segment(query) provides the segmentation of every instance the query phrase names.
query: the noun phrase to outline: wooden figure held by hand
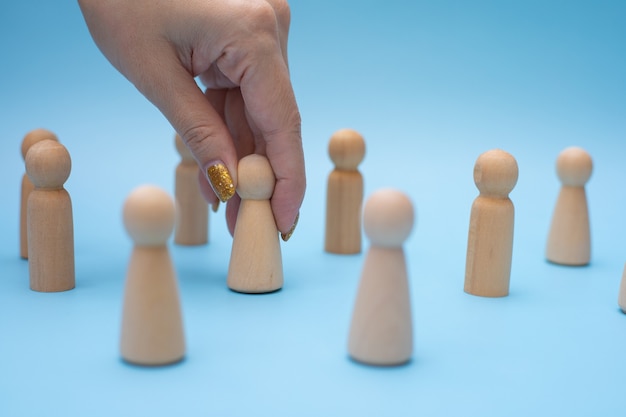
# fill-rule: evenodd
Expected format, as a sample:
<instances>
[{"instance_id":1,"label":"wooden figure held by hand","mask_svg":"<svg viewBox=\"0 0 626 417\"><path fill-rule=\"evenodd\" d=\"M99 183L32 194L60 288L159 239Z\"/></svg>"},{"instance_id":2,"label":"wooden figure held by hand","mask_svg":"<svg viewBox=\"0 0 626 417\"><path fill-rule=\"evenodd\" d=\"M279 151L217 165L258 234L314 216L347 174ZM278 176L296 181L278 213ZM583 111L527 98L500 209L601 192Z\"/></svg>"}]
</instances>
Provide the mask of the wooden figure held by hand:
<instances>
[{"instance_id":1,"label":"wooden figure held by hand","mask_svg":"<svg viewBox=\"0 0 626 417\"><path fill-rule=\"evenodd\" d=\"M234 291L245 293L266 293L275 291L283 287L283 278L282 259L278 232L269 200L273 193L275 182L275 177L269 161L265 156L253 154L240 159L238 166L238 175L237 192L241 199L234 235L227 280L228 287Z\"/></svg>"}]
</instances>

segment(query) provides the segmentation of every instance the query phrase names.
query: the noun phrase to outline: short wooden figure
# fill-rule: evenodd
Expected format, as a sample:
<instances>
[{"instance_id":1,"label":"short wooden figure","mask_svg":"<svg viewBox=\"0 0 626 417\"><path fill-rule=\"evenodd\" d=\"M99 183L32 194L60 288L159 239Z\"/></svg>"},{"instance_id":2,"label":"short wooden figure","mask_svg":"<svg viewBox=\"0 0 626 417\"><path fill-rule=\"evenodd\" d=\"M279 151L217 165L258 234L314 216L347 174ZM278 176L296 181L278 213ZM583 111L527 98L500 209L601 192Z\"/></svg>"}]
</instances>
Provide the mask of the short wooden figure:
<instances>
[{"instance_id":1,"label":"short wooden figure","mask_svg":"<svg viewBox=\"0 0 626 417\"><path fill-rule=\"evenodd\" d=\"M199 175L199 168L191 152L181 139L179 135L175 135L176 148L182 159L176 168L175 175L175 191L176 215L174 241L177 244L190 246L207 244L208 240L208 204L201 194L198 181Z\"/></svg>"},{"instance_id":2,"label":"short wooden figure","mask_svg":"<svg viewBox=\"0 0 626 417\"><path fill-rule=\"evenodd\" d=\"M363 195L363 178L357 167L363 160L365 153L365 143L363 137L356 131L349 129L342 129L332 135L329 145L329 155L335 166L328 178L326 214L325 252L340 254L355 254L361 252L361 214Z\"/></svg>"},{"instance_id":3,"label":"short wooden figure","mask_svg":"<svg viewBox=\"0 0 626 417\"><path fill-rule=\"evenodd\" d=\"M34 189L34 184L30 180L26 173L24 173L21 185L20 221L20 256L24 259L28 259L27 226L27 214L26 210L27 206L27 201L31 191ZM31 131L26 134L22 142L21 149L22 156L25 160L28 151L32 145L46 139L58 141L57 136L52 132L48 130L39 128Z\"/></svg>"},{"instance_id":4,"label":"short wooden figure","mask_svg":"<svg viewBox=\"0 0 626 417\"><path fill-rule=\"evenodd\" d=\"M275 182L275 177L270 164L265 156L252 154L240 159L238 166L238 177L237 192L241 199L234 235L227 280L228 287L234 291L245 293L266 293L278 290L283 286L283 278L282 259L278 232L269 200L273 193Z\"/></svg>"},{"instance_id":5,"label":"short wooden figure","mask_svg":"<svg viewBox=\"0 0 626 417\"><path fill-rule=\"evenodd\" d=\"M127 362L139 365L165 365L181 361L185 354L184 330L176 276L166 242L173 230L175 218L175 207L171 197L163 190L155 186L145 185L137 188L130 193L124 205L123 212L124 225L134 243L127 274L123 307L121 337L121 356Z\"/></svg>"},{"instance_id":6,"label":"short wooden figure","mask_svg":"<svg viewBox=\"0 0 626 417\"><path fill-rule=\"evenodd\" d=\"M71 158L66 148L57 141L46 139L31 146L26 155L25 162L27 174L34 186L27 201L27 232L29 264L30 288L35 291L44 292L56 292L69 290L75 288L74 242L72 205L70 195L63 187L70 174L71 168Z\"/></svg>"},{"instance_id":7,"label":"short wooden figure","mask_svg":"<svg viewBox=\"0 0 626 417\"><path fill-rule=\"evenodd\" d=\"M518 177L518 168L517 163L513 156L503 150L491 150L480 155L476 162L474 169L474 181L479 191L479 195L472 205L469 228L464 289L469 294L486 297L503 297L509 294L510 277L512 258L514 223L514 206L508 195L515 187Z\"/></svg>"},{"instance_id":8,"label":"short wooden figure","mask_svg":"<svg viewBox=\"0 0 626 417\"><path fill-rule=\"evenodd\" d=\"M558 264L572 266L581 266L586 265L590 262L591 252L590 226L585 185L592 174L592 159L586 151L578 147L569 147L562 151L557 158L557 174L562 184L554 211L546 249L546 257L548 261Z\"/></svg>"},{"instance_id":9,"label":"short wooden figure","mask_svg":"<svg viewBox=\"0 0 626 417\"><path fill-rule=\"evenodd\" d=\"M414 221L414 209L408 197L399 191L388 189L383 189L376 192L367 200L363 212L363 222L365 233L371 243L365 258L351 323L348 345L349 355L356 361L372 365L398 365L408 362L412 356L413 340L411 310L407 268L403 244L410 234Z\"/></svg>"},{"instance_id":10,"label":"short wooden figure","mask_svg":"<svg viewBox=\"0 0 626 417\"><path fill-rule=\"evenodd\" d=\"M625 265L620 285L618 299L618 304L622 312L626 313L626 265Z\"/></svg>"}]
</instances>

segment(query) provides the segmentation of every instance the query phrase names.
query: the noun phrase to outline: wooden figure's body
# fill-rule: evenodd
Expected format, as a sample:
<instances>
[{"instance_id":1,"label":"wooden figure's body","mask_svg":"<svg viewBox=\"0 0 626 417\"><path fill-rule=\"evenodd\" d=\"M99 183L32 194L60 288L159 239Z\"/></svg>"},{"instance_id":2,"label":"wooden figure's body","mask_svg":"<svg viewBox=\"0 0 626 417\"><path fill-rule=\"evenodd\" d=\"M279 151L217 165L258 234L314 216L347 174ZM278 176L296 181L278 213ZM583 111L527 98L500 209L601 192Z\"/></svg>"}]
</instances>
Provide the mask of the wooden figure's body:
<instances>
[{"instance_id":1,"label":"wooden figure's body","mask_svg":"<svg viewBox=\"0 0 626 417\"><path fill-rule=\"evenodd\" d=\"M589 217L585 185L591 176L592 166L591 158L582 148L572 147L564 150L557 159L557 172L562 184L557 200L554 211L546 249L546 257L548 261L561 265L578 266L588 265L591 258L591 238Z\"/></svg>"},{"instance_id":2,"label":"wooden figure's body","mask_svg":"<svg viewBox=\"0 0 626 417\"><path fill-rule=\"evenodd\" d=\"M129 363L152 366L170 364L182 360L185 354L185 347L183 321L175 272L166 243L174 225L174 203L166 192L154 186L142 186L135 189L127 198L124 208L124 224L135 244L129 263L124 295L120 349L122 358Z\"/></svg>"},{"instance_id":3,"label":"wooden figure's body","mask_svg":"<svg viewBox=\"0 0 626 417\"><path fill-rule=\"evenodd\" d=\"M20 216L20 256L24 259L28 259L27 219L27 204L30 193L34 190L34 185L26 173L23 174L21 185ZM22 157L25 160L28 151L32 145L46 139L58 141L57 135L45 129L36 129L26 134L23 140L21 148Z\"/></svg>"},{"instance_id":4,"label":"wooden figure's body","mask_svg":"<svg viewBox=\"0 0 626 417\"><path fill-rule=\"evenodd\" d=\"M64 146L54 140L43 140L30 147L26 157L26 170L34 186L29 196L27 204L27 232L29 263L30 288L35 291L44 292L56 292L69 290L75 287L74 243L72 206L70 197L63 185L69 176L71 168L71 158Z\"/></svg>"},{"instance_id":5,"label":"wooden figure's body","mask_svg":"<svg viewBox=\"0 0 626 417\"><path fill-rule=\"evenodd\" d=\"M181 161L176 168L175 175L175 188L176 216L174 242L180 245L202 245L208 243L208 204L201 194L198 183L199 169L197 164L191 153L182 141L178 135L176 135L176 147L181 157Z\"/></svg>"},{"instance_id":6,"label":"wooden figure's body","mask_svg":"<svg viewBox=\"0 0 626 417\"><path fill-rule=\"evenodd\" d=\"M470 218L466 271L465 292L486 297L501 297L509 294L510 276L512 257L514 226L514 206L510 199L499 199L479 197L473 202Z\"/></svg>"},{"instance_id":7,"label":"wooden figure's body","mask_svg":"<svg viewBox=\"0 0 626 417\"><path fill-rule=\"evenodd\" d=\"M361 208L363 197L363 178L357 167L365 156L365 144L363 138L358 132L348 129L343 129L336 132L331 138L329 145L329 154L335 165L335 169L330 174L328 178L327 190L325 248L326 252L338 254L355 254L361 252Z\"/></svg>"},{"instance_id":8,"label":"wooden figure's body","mask_svg":"<svg viewBox=\"0 0 626 417\"><path fill-rule=\"evenodd\" d=\"M518 176L518 168L515 159L509 153L499 150L493 150L484 153L478 158L474 170L474 179L480 193L472 205L468 238L464 290L469 294L486 297L503 297L509 294L514 228L514 206L508 196L516 184Z\"/></svg>"},{"instance_id":9,"label":"wooden figure's body","mask_svg":"<svg viewBox=\"0 0 626 417\"><path fill-rule=\"evenodd\" d=\"M364 364L386 366L399 365L407 362L411 359L413 347L412 317L406 261L402 245L412 230L414 211L409 199L403 194L394 190L386 189L377 191L368 200L364 209L364 220L365 232L371 242L363 266L351 322L348 344L348 350L351 358Z\"/></svg>"},{"instance_id":10,"label":"wooden figure's body","mask_svg":"<svg viewBox=\"0 0 626 417\"><path fill-rule=\"evenodd\" d=\"M626 265L625 265L620 285L618 299L618 304L622 312L626 313Z\"/></svg>"},{"instance_id":11,"label":"wooden figure's body","mask_svg":"<svg viewBox=\"0 0 626 417\"><path fill-rule=\"evenodd\" d=\"M275 181L274 174L266 157L259 155L249 155L239 160L237 193L242 197L233 238L233 242L227 280L228 287L234 291L245 293L265 293L279 290L283 285L283 278L282 259L278 233L269 199L273 192Z\"/></svg>"},{"instance_id":12,"label":"wooden figure's body","mask_svg":"<svg viewBox=\"0 0 626 417\"><path fill-rule=\"evenodd\" d=\"M185 356L185 345L181 309L174 269L167 246L137 246L133 249L128 269L123 308L123 319L121 335L121 356L128 362L141 365L164 365L180 361Z\"/></svg>"}]
</instances>

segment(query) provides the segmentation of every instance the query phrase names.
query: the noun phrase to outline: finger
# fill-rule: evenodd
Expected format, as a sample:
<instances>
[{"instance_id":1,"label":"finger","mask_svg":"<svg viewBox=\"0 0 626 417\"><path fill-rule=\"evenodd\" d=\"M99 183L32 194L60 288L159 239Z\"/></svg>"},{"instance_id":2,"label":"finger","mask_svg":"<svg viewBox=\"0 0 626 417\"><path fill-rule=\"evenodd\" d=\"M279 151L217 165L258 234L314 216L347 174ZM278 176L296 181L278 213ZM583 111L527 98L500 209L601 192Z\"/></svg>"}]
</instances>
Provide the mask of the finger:
<instances>
[{"instance_id":1,"label":"finger","mask_svg":"<svg viewBox=\"0 0 626 417\"><path fill-rule=\"evenodd\" d=\"M220 114L211 104L196 83L193 77L182 65L173 52L169 54L152 55L160 58L159 63L146 63L142 76L135 85L160 109L174 127L192 152L217 197L222 201L226 201L235 194L237 158L232 140Z\"/></svg>"},{"instance_id":2,"label":"finger","mask_svg":"<svg viewBox=\"0 0 626 417\"><path fill-rule=\"evenodd\" d=\"M259 130L266 145L265 152L276 175L276 185L271 202L278 229L284 234L288 234L295 222L303 199L306 185L303 149L302 150L300 117L286 67L281 55L277 51L273 63L268 59L253 69L247 72L241 83L242 95L253 123Z\"/></svg>"},{"instance_id":3,"label":"finger","mask_svg":"<svg viewBox=\"0 0 626 417\"><path fill-rule=\"evenodd\" d=\"M228 90L226 95L225 106L225 121L234 142L237 152L238 160L252 153L256 153L255 142L255 138L252 130L249 124L245 109L245 105L239 88Z\"/></svg>"},{"instance_id":4,"label":"finger","mask_svg":"<svg viewBox=\"0 0 626 417\"><path fill-rule=\"evenodd\" d=\"M233 237L236 224L239 209L241 201L239 195L236 195L228 201L226 208L226 220L229 232Z\"/></svg>"}]
</instances>

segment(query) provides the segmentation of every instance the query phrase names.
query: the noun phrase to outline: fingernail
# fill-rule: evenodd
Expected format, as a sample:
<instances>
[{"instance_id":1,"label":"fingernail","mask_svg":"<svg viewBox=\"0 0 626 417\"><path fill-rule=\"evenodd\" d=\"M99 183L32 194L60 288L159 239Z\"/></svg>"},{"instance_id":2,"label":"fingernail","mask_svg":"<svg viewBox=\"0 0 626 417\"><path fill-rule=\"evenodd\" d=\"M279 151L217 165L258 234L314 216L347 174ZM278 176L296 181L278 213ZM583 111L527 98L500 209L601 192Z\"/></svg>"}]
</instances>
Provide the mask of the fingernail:
<instances>
[{"instance_id":1,"label":"fingernail","mask_svg":"<svg viewBox=\"0 0 626 417\"><path fill-rule=\"evenodd\" d=\"M235 193L235 188L230 174L224 163L219 162L207 168L207 176L213 190L221 202L227 202Z\"/></svg>"},{"instance_id":2,"label":"fingernail","mask_svg":"<svg viewBox=\"0 0 626 417\"><path fill-rule=\"evenodd\" d=\"M298 213L294 222L292 226L287 233L282 233L281 231L281 236L282 240L286 242L290 239L293 234L298 223L299 217L299 213Z\"/></svg>"}]
</instances>

